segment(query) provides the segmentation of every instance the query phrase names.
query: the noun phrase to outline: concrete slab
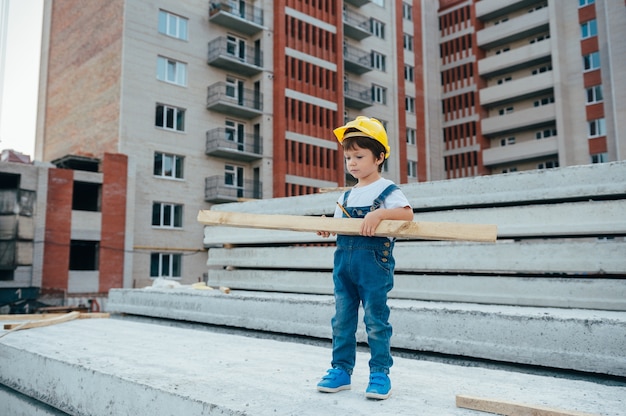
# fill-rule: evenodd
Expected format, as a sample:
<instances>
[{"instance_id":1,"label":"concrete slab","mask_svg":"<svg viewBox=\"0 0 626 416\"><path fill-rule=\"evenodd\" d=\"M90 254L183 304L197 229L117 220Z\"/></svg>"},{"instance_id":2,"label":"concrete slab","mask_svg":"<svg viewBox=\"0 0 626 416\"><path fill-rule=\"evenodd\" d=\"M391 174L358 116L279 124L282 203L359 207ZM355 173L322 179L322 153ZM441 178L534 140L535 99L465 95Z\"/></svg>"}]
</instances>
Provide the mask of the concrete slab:
<instances>
[{"instance_id":1,"label":"concrete slab","mask_svg":"<svg viewBox=\"0 0 626 416\"><path fill-rule=\"evenodd\" d=\"M510 362L621 376L626 376L626 313L613 311L528 307L392 299L388 301L392 311L390 320L394 328L393 347ZM115 289L110 291L108 307L110 312L124 313L228 326L329 339L331 335L330 321L334 313L333 296L235 291L227 295L217 291L199 291L191 289L152 289ZM358 338L366 340L362 327Z\"/></svg>"},{"instance_id":2,"label":"concrete slab","mask_svg":"<svg viewBox=\"0 0 626 416\"><path fill-rule=\"evenodd\" d=\"M564 378L397 358L392 369L393 396L387 401L369 401L364 396L368 375L367 362L370 354L358 352L352 390L333 394L316 392L315 385L328 366L331 350L326 347L138 322L126 319L77 320L52 326L13 332L0 339L0 383L72 415L120 415L124 414L161 415L358 415L480 415L484 413L455 407L456 394L485 397L610 416L626 415L626 383ZM7 414L5 405L3 400L0 404L0 414Z\"/></svg>"}]
</instances>

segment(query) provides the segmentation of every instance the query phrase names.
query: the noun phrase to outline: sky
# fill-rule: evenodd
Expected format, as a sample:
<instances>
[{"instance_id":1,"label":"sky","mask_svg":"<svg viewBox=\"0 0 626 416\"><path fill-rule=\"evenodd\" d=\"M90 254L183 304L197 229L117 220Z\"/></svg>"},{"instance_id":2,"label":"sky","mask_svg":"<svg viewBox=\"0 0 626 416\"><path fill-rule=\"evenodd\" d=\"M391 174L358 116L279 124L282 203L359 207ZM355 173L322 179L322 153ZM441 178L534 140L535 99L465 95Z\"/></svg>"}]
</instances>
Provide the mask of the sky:
<instances>
[{"instance_id":1,"label":"sky","mask_svg":"<svg viewBox=\"0 0 626 416\"><path fill-rule=\"evenodd\" d=\"M28 155L33 159L36 128L37 100L39 77L40 52L43 10L43 0L0 0L0 9L5 8L8 2L8 18L4 21L0 20L0 25L7 24L5 51L4 62L4 75L1 88L2 96L0 103L0 149L12 149ZM0 28L1 33L5 28Z\"/></svg>"}]
</instances>

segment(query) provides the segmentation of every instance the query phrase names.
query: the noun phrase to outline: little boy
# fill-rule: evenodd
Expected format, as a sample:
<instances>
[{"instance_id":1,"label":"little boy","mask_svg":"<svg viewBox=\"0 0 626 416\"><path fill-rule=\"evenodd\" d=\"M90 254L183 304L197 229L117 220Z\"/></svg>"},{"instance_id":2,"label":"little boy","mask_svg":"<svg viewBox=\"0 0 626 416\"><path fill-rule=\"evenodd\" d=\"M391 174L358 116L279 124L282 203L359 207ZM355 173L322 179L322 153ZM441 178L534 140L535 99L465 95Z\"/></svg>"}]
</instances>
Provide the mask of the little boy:
<instances>
[{"instance_id":1,"label":"little boy","mask_svg":"<svg viewBox=\"0 0 626 416\"><path fill-rule=\"evenodd\" d=\"M369 383L365 395L371 399L387 399L391 394L391 384L388 374L393 362L390 351L390 340L392 328L388 321L390 311L387 305L387 295L393 286L394 259L392 255L395 240L385 237L373 237L381 220L413 220L413 211L406 197L393 182L381 177L382 165L389 155L390 149L386 132L382 124L377 119L361 116L334 130L337 139L343 146L346 168L358 183L338 199L334 217L363 218L359 236L338 235L334 261L333 279L334 283L335 315L332 320L332 330L333 348L331 368L318 384L317 389L322 392L332 393L351 388L351 378L356 358L356 336L359 304L363 304L365 325L371 354ZM329 232L317 232L324 237L329 237Z\"/></svg>"}]
</instances>

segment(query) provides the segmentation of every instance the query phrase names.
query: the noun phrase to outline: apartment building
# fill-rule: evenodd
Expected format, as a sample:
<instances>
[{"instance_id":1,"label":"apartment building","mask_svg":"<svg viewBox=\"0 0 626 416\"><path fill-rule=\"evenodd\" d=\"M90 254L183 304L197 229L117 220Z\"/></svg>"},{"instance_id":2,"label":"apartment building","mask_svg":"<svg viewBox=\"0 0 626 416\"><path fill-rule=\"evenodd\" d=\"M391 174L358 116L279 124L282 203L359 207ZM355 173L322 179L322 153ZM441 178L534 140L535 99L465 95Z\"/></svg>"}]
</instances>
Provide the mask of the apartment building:
<instances>
[{"instance_id":1,"label":"apartment building","mask_svg":"<svg viewBox=\"0 0 626 416\"><path fill-rule=\"evenodd\" d=\"M104 301L110 289L124 287L126 243L127 156L119 154L104 154L102 159L71 156L56 160L52 163L30 163L25 157L6 151L0 163L0 308L28 313L41 301L48 305L73 305L93 303L92 308L104 307Z\"/></svg>"},{"instance_id":2,"label":"apartment building","mask_svg":"<svg viewBox=\"0 0 626 416\"><path fill-rule=\"evenodd\" d=\"M444 119L442 125L444 148L442 154L447 178L623 160L626 150L623 134L626 105L626 46L622 40L626 34L626 4L621 1L603 0L445 1L441 0L439 13L442 99Z\"/></svg>"},{"instance_id":3,"label":"apartment building","mask_svg":"<svg viewBox=\"0 0 626 416\"><path fill-rule=\"evenodd\" d=\"M255 0L112 0L105 2L63 1L45 2L36 159L50 161L69 155L99 156L107 152L128 155L128 189L126 237L131 243L125 259L125 286L143 287L160 275L191 283L202 279L206 269L206 252L202 246L203 227L196 222L197 212L214 204L252 198L283 197L317 192L321 188L351 185L332 129L361 114L380 119L389 131L392 153L384 168L384 175L400 184L623 159L625 150L619 135L624 118L624 38L624 2L608 0L438 0Z\"/></svg>"}]
</instances>

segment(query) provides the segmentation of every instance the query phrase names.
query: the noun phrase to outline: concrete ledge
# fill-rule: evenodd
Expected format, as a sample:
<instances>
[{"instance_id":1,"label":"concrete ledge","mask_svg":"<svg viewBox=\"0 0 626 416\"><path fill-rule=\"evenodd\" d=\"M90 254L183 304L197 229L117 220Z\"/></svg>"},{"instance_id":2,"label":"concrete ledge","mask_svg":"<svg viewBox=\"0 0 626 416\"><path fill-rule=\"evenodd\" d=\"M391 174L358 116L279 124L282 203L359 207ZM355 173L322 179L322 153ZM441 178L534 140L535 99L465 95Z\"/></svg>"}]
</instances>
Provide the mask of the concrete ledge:
<instances>
[{"instance_id":1,"label":"concrete ledge","mask_svg":"<svg viewBox=\"0 0 626 416\"><path fill-rule=\"evenodd\" d=\"M611 375L626 376L626 357L623 352L626 335L626 317L623 313L609 311L525 307L418 301L411 300L393 299L389 301L392 311L391 321L394 327L392 347L448 354ZM190 289L115 289L109 293L108 311L245 328L281 333L331 338L330 320L334 312L333 296L251 292L234 292L227 295L217 291L197 291ZM364 330L359 331L359 339L365 341Z\"/></svg>"},{"instance_id":2,"label":"concrete ledge","mask_svg":"<svg viewBox=\"0 0 626 416\"><path fill-rule=\"evenodd\" d=\"M52 326L13 332L0 340L0 383L68 414L96 416L113 415L244 415L253 416L342 414L361 415L377 414L474 415L474 411L455 408L455 394L487 397L610 416L623 415L626 384L571 379L397 358L392 369L393 397L381 402L365 400L364 394L369 372L367 368L368 353L358 352L351 390L335 394L317 393L315 385L328 366L330 348L217 333L208 331L137 322L127 319L104 319L78 320ZM7 412L7 401L0 402L0 415L33 415L30 404L24 411ZM57 414L49 410L45 415Z\"/></svg>"}]
</instances>

